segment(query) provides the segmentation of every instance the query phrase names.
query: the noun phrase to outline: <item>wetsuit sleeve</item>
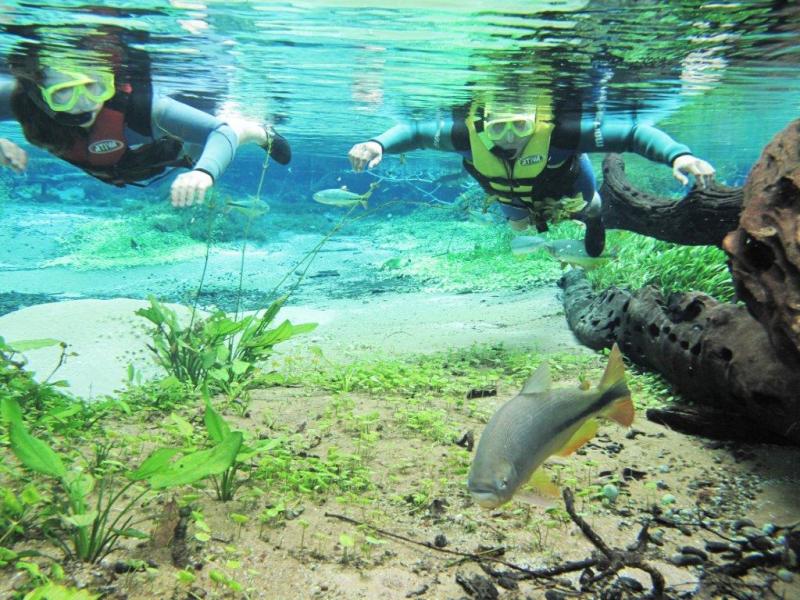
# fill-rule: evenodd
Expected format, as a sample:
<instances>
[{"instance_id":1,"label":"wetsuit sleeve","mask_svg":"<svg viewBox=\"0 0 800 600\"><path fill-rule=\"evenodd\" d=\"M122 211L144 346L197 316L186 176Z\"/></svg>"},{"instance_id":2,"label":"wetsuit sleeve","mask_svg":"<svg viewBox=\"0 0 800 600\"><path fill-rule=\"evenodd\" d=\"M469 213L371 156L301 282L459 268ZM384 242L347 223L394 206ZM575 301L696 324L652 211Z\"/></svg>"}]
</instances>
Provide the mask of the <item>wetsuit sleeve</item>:
<instances>
[{"instance_id":1,"label":"wetsuit sleeve","mask_svg":"<svg viewBox=\"0 0 800 600\"><path fill-rule=\"evenodd\" d=\"M456 151L457 147L454 142L454 124L452 119L443 119L430 121L411 121L398 124L371 140L381 145L385 153L393 154L405 152L417 149L434 149L446 151Z\"/></svg>"},{"instance_id":2,"label":"wetsuit sleeve","mask_svg":"<svg viewBox=\"0 0 800 600\"><path fill-rule=\"evenodd\" d=\"M15 118L11 108L11 97L16 85L16 80L12 77L0 77L0 121L14 120Z\"/></svg>"},{"instance_id":3,"label":"wetsuit sleeve","mask_svg":"<svg viewBox=\"0 0 800 600\"><path fill-rule=\"evenodd\" d=\"M667 134L659 129L650 125L609 120L599 124L584 118L581 122L577 151L582 152L634 152L653 161L663 163L670 166L677 157L692 153L688 146L678 143Z\"/></svg>"},{"instance_id":4,"label":"wetsuit sleeve","mask_svg":"<svg viewBox=\"0 0 800 600\"><path fill-rule=\"evenodd\" d=\"M218 118L168 97L163 96L153 100L152 115L152 127L154 138L170 136L186 142L203 146L203 150L194 167L195 170L201 170L207 173L215 180L219 178L233 159L238 145L237 136L231 127Z\"/></svg>"}]
</instances>

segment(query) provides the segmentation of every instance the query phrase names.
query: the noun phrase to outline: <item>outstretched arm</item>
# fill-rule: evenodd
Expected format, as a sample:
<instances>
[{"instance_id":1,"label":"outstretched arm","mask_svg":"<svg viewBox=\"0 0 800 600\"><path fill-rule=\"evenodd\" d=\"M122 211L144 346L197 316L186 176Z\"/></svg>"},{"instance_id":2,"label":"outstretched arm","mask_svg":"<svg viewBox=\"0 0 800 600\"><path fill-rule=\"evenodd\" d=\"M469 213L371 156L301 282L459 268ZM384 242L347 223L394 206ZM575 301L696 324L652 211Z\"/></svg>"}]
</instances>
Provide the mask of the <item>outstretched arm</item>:
<instances>
[{"instance_id":1,"label":"outstretched arm","mask_svg":"<svg viewBox=\"0 0 800 600\"><path fill-rule=\"evenodd\" d=\"M684 185L688 183L687 173L695 176L699 187L704 187L713 180L715 170L709 163L693 155L689 147L676 141L663 131L651 125L634 123L611 119L600 124L586 119L581 123L579 149L583 151L620 152L634 152L653 161L662 163L672 167L674 177Z\"/></svg>"},{"instance_id":2,"label":"outstretched arm","mask_svg":"<svg viewBox=\"0 0 800 600\"><path fill-rule=\"evenodd\" d=\"M233 129L220 119L168 97L160 97L153 102L152 117L152 129L155 137L171 136L188 143L201 145L203 149L192 171L179 175L173 183L171 190L172 204L179 207L191 205L196 202L200 203L204 200L206 193L223 173L234 157L238 144L238 139Z\"/></svg>"},{"instance_id":3,"label":"outstretched arm","mask_svg":"<svg viewBox=\"0 0 800 600\"><path fill-rule=\"evenodd\" d=\"M351 163L355 171L360 171L365 168L371 168L380 163L384 153L394 154L419 149L427 148L448 151L456 151L456 145L453 140L454 122L450 118L431 121L411 121L398 124L376 137L353 146L348 154Z\"/></svg>"}]
</instances>

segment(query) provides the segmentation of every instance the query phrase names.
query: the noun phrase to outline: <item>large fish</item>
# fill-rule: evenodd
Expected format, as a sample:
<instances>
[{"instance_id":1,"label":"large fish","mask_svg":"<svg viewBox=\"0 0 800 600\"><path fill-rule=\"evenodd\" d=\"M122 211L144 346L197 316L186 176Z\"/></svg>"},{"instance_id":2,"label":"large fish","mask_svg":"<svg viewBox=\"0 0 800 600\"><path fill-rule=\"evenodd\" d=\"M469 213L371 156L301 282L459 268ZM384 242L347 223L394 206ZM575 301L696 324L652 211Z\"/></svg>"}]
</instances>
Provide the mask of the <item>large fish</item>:
<instances>
[{"instance_id":1,"label":"large fish","mask_svg":"<svg viewBox=\"0 0 800 600\"><path fill-rule=\"evenodd\" d=\"M527 482L547 458L555 454L564 456L573 452L593 437L597 430L596 417L608 418L628 427L633 422L634 409L624 375L624 365L621 352L615 343L610 354L606 369L596 389L587 389L583 386L572 388L552 388L547 363L543 363L527 381L521 392L501 407L492 417L482 434L469 472L468 489L477 503L488 508L494 508L508 502L519 488Z\"/></svg>"},{"instance_id":2,"label":"large fish","mask_svg":"<svg viewBox=\"0 0 800 600\"><path fill-rule=\"evenodd\" d=\"M347 190L346 186L338 189L334 188L319 191L313 194L313 200L319 203L331 206L342 207L351 207L360 204L367 209L369 198L379 183L376 182L371 184L368 191L363 194L356 194Z\"/></svg>"}]
</instances>

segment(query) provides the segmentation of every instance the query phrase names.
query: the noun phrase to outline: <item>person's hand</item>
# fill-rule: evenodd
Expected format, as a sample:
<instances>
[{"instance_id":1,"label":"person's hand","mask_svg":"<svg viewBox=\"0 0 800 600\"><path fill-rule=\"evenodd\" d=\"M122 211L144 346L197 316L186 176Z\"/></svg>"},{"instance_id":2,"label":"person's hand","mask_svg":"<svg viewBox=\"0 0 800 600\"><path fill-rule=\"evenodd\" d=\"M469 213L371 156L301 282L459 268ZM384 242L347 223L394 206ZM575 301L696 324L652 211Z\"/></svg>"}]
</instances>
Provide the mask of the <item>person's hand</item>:
<instances>
[{"instance_id":1,"label":"person's hand","mask_svg":"<svg viewBox=\"0 0 800 600\"><path fill-rule=\"evenodd\" d=\"M214 184L213 178L208 174L203 171L193 170L179 175L174 181L171 187L171 204L175 207L186 207L196 203L201 204L204 200L207 192Z\"/></svg>"},{"instance_id":2,"label":"person's hand","mask_svg":"<svg viewBox=\"0 0 800 600\"><path fill-rule=\"evenodd\" d=\"M710 163L689 154L680 156L674 160L672 165L673 175L682 185L686 185L689 181L686 173L694 175L697 183L697 187L704 188L712 182L714 178L715 170Z\"/></svg>"},{"instance_id":3,"label":"person's hand","mask_svg":"<svg viewBox=\"0 0 800 600\"><path fill-rule=\"evenodd\" d=\"M17 172L22 172L27 168L28 157L27 153L20 147L11 141L4 138L0 138L0 165L8 166Z\"/></svg>"},{"instance_id":4,"label":"person's hand","mask_svg":"<svg viewBox=\"0 0 800 600\"><path fill-rule=\"evenodd\" d=\"M354 145L348 153L348 157L354 170L358 172L362 171L365 167L372 168L379 164L382 159L383 151L381 145L373 141L369 141Z\"/></svg>"}]
</instances>

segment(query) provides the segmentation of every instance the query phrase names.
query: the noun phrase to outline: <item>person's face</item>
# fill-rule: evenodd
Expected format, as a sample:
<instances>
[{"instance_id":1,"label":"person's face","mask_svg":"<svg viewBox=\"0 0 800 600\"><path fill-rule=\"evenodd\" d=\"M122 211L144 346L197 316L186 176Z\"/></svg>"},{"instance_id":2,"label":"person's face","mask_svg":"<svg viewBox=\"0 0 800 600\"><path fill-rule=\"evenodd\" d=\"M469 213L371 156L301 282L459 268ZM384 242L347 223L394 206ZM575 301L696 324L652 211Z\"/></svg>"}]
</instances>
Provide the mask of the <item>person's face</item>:
<instances>
[{"instance_id":1,"label":"person's face","mask_svg":"<svg viewBox=\"0 0 800 600\"><path fill-rule=\"evenodd\" d=\"M494 116L487 121L486 126L486 132L490 140L494 142L497 146L505 150L514 151L518 151L522 150L532 137L535 130L535 117L532 115L510 114L508 115L500 115Z\"/></svg>"},{"instance_id":2,"label":"person's face","mask_svg":"<svg viewBox=\"0 0 800 600\"><path fill-rule=\"evenodd\" d=\"M44 76L40 87L43 99L53 111L71 114L89 113L92 117L81 126L88 127L92 125L106 101L115 94L113 75L108 72L85 70L80 72L63 70L47 67L44 71Z\"/></svg>"}]
</instances>

